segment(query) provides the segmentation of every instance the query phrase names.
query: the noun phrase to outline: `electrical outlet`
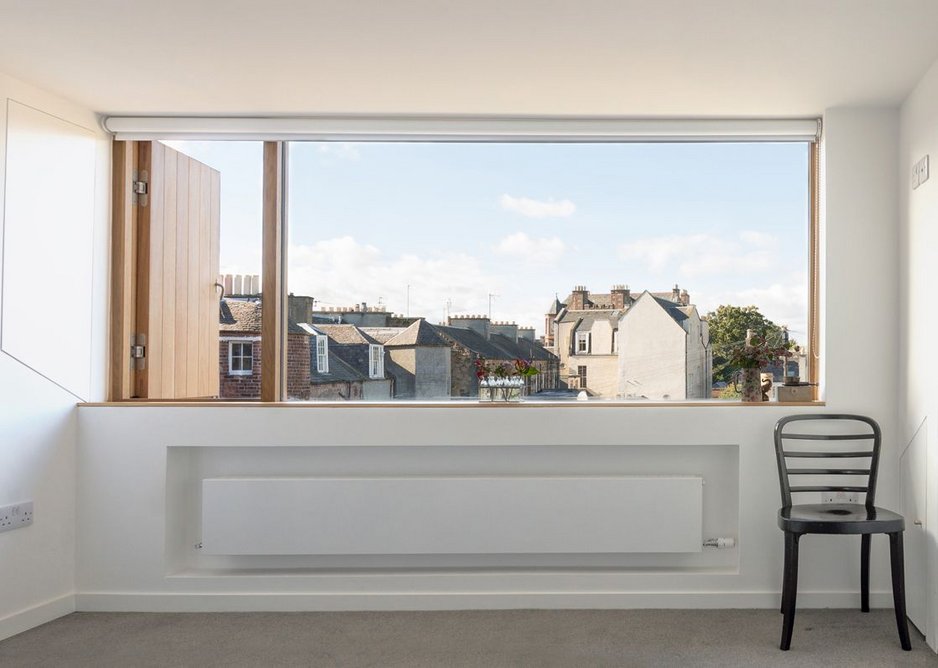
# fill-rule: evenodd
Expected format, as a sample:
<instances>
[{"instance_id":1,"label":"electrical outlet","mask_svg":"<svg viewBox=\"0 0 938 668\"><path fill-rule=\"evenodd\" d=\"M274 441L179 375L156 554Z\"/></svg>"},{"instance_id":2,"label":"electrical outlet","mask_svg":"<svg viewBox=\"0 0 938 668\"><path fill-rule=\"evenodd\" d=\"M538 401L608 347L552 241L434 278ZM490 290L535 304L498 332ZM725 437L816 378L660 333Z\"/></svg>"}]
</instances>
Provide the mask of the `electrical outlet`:
<instances>
[{"instance_id":1,"label":"electrical outlet","mask_svg":"<svg viewBox=\"0 0 938 668\"><path fill-rule=\"evenodd\" d=\"M929 179L929 157L927 154L913 165L911 186L914 190Z\"/></svg>"},{"instance_id":2,"label":"electrical outlet","mask_svg":"<svg viewBox=\"0 0 938 668\"><path fill-rule=\"evenodd\" d=\"M9 531L31 525L33 522L33 501L26 502L0 507L0 532Z\"/></svg>"},{"instance_id":3,"label":"electrical outlet","mask_svg":"<svg viewBox=\"0 0 938 668\"><path fill-rule=\"evenodd\" d=\"M833 491L822 493L822 503L849 504L859 504L859 493L855 492Z\"/></svg>"}]
</instances>

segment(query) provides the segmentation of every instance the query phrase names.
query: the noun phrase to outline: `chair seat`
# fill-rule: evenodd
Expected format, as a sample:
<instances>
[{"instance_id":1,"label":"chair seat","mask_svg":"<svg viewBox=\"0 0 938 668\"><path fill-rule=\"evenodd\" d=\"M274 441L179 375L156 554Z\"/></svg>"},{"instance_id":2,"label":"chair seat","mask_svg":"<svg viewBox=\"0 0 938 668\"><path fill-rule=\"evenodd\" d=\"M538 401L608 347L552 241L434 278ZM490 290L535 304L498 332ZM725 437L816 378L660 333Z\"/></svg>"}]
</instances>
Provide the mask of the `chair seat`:
<instances>
[{"instance_id":1,"label":"chair seat","mask_svg":"<svg viewBox=\"0 0 938 668\"><path fill-rule=\"evenodd\" d=\"M904 530L904 520L902 516L892 511L876 507L870 508L860 504L806 504L780 508L778 515L778 526L784 531L801 534L808 533L833 534L864 534L900 532Z\"/></svg>"}]
</instances>

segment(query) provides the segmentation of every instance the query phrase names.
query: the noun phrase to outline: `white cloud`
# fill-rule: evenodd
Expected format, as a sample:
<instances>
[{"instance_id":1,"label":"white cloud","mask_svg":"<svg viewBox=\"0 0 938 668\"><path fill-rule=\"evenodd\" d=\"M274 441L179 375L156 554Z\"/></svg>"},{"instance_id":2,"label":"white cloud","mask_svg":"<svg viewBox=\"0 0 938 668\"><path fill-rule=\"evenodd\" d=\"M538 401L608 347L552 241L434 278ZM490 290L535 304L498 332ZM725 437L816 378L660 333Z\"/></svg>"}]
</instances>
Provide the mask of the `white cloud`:
<instances>
[{"instance_id":1,"label":"white cloud","mask_svg":"<svg viewBox=\"0 0 938 668\"><path fill-rule=\"evenodd\" d=\"M487 305L487 293L498 291L492 277L482 269L477 259L464 253L437 253L425 258L411 253L390 257L373 245L360 243L351 236L344 236L306 245L290 245L288 290L294 294L312 296L321 304L331 306L350 306L364 301L371 305L377 305L379 298L393 312L404 313L407 307L407 286L410 285L410 314L427 317L431 322L441 321L447 300L451 301L451 312L483 312Z\"/></svg>"},{"instance_id":2,"label":"white cloud","mask_svg":"<svg viewBox=\"0 0 938 668\"><path fill-rule=\"evenodd\" d=\"M642 239L620 245L618 250L620 259L643 262L650 271L677 271L682 277L697 278L703 276L751 271L765 271L775 266L776 261L771 247L777 239L769 235L757 232L743 231L735 238L706 233L683 235L672 235Z\"/></svg>"},{"instance_id":3,"label":"white cloud","mask_svg":"<svg viewBox=\"0 0 938 668\"><path fill-rule=\"evenodd\" d=\"M764 247L769 247L775 245L778 241L777 237L766 233L750 230L743 230L739 235L741 240L745 243L753 246Z\"/></svg>"},{"instance_id":4,"label":"white cloud","mask_svg":"<svg viewBox=\"0 0 938 668\"><path fill-rule=\"evenodd\" d=\"M563 254L565 250L565 245L559 237L543 238L533 238L522 232L518 232L502 239L494 248L495 253L506 256L517 258L529 264L549 265L557 261Z\"/></svg>"},{"instance_id":5,"label":"white cloud","mask_svg":"<svg viewBox=\"0 0 938 668\"><path fill-rule=\"evenodd\" d=\"M344 142L326 142L317 144L319 153L337 158L343 160L350 160L354 161L360 159L360 152L357 146L353 144Z\"/></svg>"},{"instance_id":6,"label":"white cloud","mask_svg":"<svg viewBox=\"0 0 938 668\"><path fill-rule=\"evenodd\" d=\"M571 200L567 199L556 201L552 199L546 200L537 200L524 197L514 197L507 194L502 194L499 201L503 209L507 211L512 211L531 218L568 217L576 211L576 205Z\"/></svg>"}]
</instances>

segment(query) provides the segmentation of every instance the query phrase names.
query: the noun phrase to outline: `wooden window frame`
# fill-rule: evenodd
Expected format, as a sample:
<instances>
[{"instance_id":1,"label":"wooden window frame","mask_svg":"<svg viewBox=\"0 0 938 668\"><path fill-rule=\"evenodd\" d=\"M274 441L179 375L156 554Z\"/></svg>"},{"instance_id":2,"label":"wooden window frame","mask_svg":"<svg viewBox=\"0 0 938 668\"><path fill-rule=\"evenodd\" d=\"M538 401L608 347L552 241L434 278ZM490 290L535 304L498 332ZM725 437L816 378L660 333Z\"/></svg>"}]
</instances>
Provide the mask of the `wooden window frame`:
<instances>
[{"instance_id":1,"label":"wooden window frame","mask_svg":"<svg viewBox=\"0 0 938 668\"><path fill-rule=\"evenodd\" d=\"M112 210L110 304L108 373L108 403L135 403L197 405L205 400L184 399L168 401L157 399L133 400L133 377L131 360L128 351L135 328L135 302L138 289L137 268L138 229L136 209L133 205L132 183L138 150L136 141L114 139L112 149ZM262 312L261 403L280 403L286 400L286 363L287 337L286 282L288 152L289 141L263 141L262 292L265 296ZM820 165L822 149L819 138L808 143L809 214L808 381L812 386L813 405L823 403L820 391L820 362L822 355L820 335L820 273L821 180ZM659 405L707 406L748 405L726 402L691 402ZM605 402L591 405L615 406L630 405L634 402ZM406 406L408 401L381 405ZM591 343L587 334L587 355ZM567 405L545 403L537 405Z\"/></svg>"}]
</instances>

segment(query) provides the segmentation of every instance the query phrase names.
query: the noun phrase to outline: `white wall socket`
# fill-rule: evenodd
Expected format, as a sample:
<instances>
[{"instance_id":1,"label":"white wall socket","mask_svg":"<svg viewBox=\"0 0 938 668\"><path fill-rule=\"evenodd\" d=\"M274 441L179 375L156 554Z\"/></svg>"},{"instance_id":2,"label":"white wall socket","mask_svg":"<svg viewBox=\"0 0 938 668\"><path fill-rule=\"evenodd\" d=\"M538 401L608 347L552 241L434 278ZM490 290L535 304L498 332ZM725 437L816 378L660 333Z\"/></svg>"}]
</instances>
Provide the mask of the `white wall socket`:
<instances>
[{"instance_id":1,"label":"white wall socket","mask_svg":"<svg viewBox=\"0 0 938 668\"><path fill-rule=\"evenodd\" d=\"M16 529L28 526L33 523L33 501L26 501L26 502L4 506L0 507L0 532L10 531Z\"/></svg>"},{"instance_id":2,"label":"white wall socket","mask_svg":"<svg viewBox=\"0 0 938 668\"><path fill-rule=\"evenodd\" d=\"M929 178L929 157L927 154L913 165L912 176L912 188L916 189Z\"/></svg>"},{"instance_id":3,"label":"white wall socket","mask_svg":"<svg viewBox=\"0 0 938 668\"><path fill-rule=\"evenodd\" d=\"M855 492L833 491L831 492L822 492L822 503L853 504L859 504L859 493Z\"/></svg>"}]
</instances>

